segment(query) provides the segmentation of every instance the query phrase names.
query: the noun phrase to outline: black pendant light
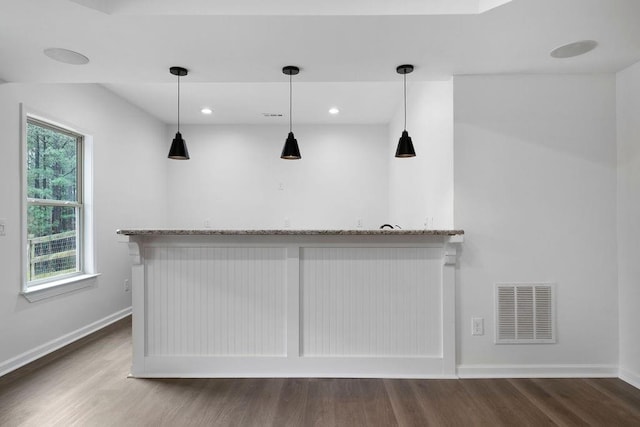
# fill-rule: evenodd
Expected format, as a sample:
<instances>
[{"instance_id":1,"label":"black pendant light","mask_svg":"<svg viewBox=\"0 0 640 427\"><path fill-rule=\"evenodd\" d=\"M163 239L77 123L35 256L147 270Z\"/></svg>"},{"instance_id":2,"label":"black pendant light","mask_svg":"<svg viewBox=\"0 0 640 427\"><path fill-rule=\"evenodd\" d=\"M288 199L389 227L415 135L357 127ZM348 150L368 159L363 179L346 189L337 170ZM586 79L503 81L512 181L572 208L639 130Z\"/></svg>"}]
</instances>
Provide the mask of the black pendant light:
<instances>
[{"instance_id":1,"label":"black pendant light","mask_svg":"<svg viewBox=\"0 0 640 427\"><path fill-rule=\"evenodd\" d=\"M406 129L406 110L407 112L406 103L406 74L411 73L414 69L413 65L405 64L406 65L401 65L396 68L397 73L403 75L404 85L404 129L400 138L398 144L396 152L395 157L400 158L404 158L415 157L416 155L412 140L408 133Z\"/></svg>"},{"instance_id":2,"label":"black pendant light","mask_svg":"<svg viewBox=\"0 0 640 427\"><path fill-rule=\"evenodd\" d=\"M292 131L292 75L297 75L300 71L298 67L294 66L286 66L281 70L284 74L289 76L290 96L289 102L290 106L290 112L289 117L290 127L289 132L282 151L281 159L294 160L301 159L301 156L297 142Z\"/></svg>"},{"instance_id":3,"label":"black pendant light","mask_svg":"<svg viewBox=\"0 0 640 427\"><path fill-rule=\"evenodd\" d=\"M177 94L177 132L172 142L168 157L168 158L178 160L186 160L190 158L186 144L180 132L180 77L188 75L188 69L175 66L170 68L170 73L178 77Z\"/></svg>"}]
</instances>

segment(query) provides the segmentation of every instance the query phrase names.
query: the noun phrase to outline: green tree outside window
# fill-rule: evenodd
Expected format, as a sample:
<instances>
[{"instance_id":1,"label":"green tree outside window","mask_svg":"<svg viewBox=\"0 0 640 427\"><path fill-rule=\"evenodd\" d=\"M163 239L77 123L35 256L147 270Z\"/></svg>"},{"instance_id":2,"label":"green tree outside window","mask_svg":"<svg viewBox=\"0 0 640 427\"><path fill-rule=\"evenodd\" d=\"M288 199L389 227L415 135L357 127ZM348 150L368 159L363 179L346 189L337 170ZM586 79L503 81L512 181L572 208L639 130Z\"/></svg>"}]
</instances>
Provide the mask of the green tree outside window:
<instances>
[{"instance_id":1,"label":"green tree outside window","mask_svg":"<svg viewBox=\"0 0 640 427\"><path fill-rule=\"evenodd\" d=\"M81 146L82 137L72 133L29 118L27 126L27 233L29 250L28 281L38 280L78 272L80 268L78 226L82 207L79 193Z\"/></svg>"}]
</instances>

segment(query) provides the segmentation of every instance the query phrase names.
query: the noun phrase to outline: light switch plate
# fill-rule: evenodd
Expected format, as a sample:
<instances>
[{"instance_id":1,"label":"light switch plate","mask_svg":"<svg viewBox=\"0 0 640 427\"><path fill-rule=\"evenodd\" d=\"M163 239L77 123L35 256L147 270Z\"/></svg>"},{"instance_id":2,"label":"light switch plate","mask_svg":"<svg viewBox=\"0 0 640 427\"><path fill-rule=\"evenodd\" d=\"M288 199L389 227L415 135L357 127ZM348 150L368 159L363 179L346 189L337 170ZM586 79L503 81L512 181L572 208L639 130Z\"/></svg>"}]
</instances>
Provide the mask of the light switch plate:
<instances>
[{"instance_id":1,"label":"light switch plate","mask_svg":"<svg viewBox=\"0 0 640 427\"><path fill-rule=\"evenodd\" d=\"M484 319L480 317L476 317L472 318L472 335L477 336L485 335L484 334Z\"/></svg>"}]
</instances>

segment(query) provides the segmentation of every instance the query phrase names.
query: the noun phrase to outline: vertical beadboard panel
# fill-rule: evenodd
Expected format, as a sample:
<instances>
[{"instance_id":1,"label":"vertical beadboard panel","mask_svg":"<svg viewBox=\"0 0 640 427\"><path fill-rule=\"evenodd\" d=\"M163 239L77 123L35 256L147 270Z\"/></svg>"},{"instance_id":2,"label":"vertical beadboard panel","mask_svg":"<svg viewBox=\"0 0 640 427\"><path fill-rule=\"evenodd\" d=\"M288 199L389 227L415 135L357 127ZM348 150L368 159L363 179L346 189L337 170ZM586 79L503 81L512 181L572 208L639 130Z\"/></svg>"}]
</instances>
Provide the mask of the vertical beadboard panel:
<instances>
[{"instance_id":1,"label":"vertical beadboard panel","mask_svg":"<svg viewBox=\"0 0 640 427\"><path fill-rule=\"evenodd\" d=\"M285 300L286 272L285 268L286 252L284 248L217 247L169 247L149 246L145 248L146 269L147 331L146 354L151 355L284 355L286 351L286 317Z\"/></svg>"},{"instance_id":2,"label":"vertical beadboard panel","mask_svg":"<svg viewBox=\"0 0 640 427\"><path fill-rule=\"evenodd\" d=\"M437 357L442 355L442 249L424 248L377 248L312 247L301 249L301 348L303 356Z\"/></svg>"}]
</instances>

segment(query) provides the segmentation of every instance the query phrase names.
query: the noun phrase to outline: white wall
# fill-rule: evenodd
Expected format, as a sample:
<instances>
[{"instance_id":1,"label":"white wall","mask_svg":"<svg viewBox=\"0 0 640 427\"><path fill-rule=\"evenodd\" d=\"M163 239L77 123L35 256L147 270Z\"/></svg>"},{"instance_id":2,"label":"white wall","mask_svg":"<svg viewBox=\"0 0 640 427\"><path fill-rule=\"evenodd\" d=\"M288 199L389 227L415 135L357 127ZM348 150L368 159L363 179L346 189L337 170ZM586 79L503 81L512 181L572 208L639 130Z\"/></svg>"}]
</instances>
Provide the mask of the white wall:
<instances>
[{"instance_id":1,"label":"white wall","mask_svg":"<svg viewBox=\"0 0 640 427\"><path fill-rule=\"evenodd\" d=\"M640 63L639 63L617 74L617 120L618 152L618 257L620 328L620 371L622 378L640 387L640 334L638 330L640 323L640 246L640 98Z\"/></svg>"},{"instance_id":2,"label":"white wall","mask_svg":"<svg viewBox=\"0 0 640 427\"><path fill-rule=\"evenodd\" d=\"M203 228L206 220L210 220L210 227L218 229L276 229L285 227L285 218L289 218L290 228L299 229L319 228L323 229L356 228L358 219L362 219L363 228L377 228L387 220L388 166L387 126L303 125L293 127L302 155L302 160L281 160L280 154L288 132L287 127L251 125L238 126L226 125L222 126L183 126L181 132L187 143L191 158L187 161L171 161L168 171L168 222L171 227ZM168 126L168 133L175 134L175 127Z\"/></svg>"},{"instance_id":3,"label":"white wall","mask_svg":"<svg viewBox=\"0 0 640 427\"><path fill-rule=\"evenodd\" d=\"M6 236L0 236L0 370L9 367L6 361L131 306L131 295L124 292L123 281L130 276L130 262L126 245L117 242L116 228L141 227L151 224L165 225L166 155L170 142L166 138L165 127L158 121L97 85L44 85L7 83L0 86L0 149L0 217L7 220ZM20 102L41 113L49 114L52 119L87 131L94 137L94 184L95 236L98 272L102 274L96 281L96 286L31 304L19 294L21 290L20 229L21 208L20 191Z\"/></svg>"},{"instance_id":4,"label":"white wall","mask_svg":"<svg viewBox=\"0 0 640 427\"><path fill-rule=\"evenodd\" d=\"M386 155L389 160L389 223L400 225L403 229L453 229L453 80L445 82L407 82L407 129L412 139L416 152L416 158L394 158L395 151L404 126L404 110L401 104L389 127L388 151Z\"/></svg>"},{"instance_id":5,"label":"white wall","mask_svg":"<svg viewBox=\"0 0 640 427\"><path fill-rule=\"evenodd\" d=\"M497 368L507 366L508 372L593 373L615 374L618 360L618 314L616 236L616 174L615 81L612 75L540 75L536 76L467 76L454 78L455 225L466 232L460 263L457 318L460 374L497 373ZM493 285L497 282L541 282L557 282L558 343L549 345L493 345ZM485 336L471 337L470 325L472 316L485 317ZM542 365L538 371L527 365Z\"/></svg>"}]
</instances>

